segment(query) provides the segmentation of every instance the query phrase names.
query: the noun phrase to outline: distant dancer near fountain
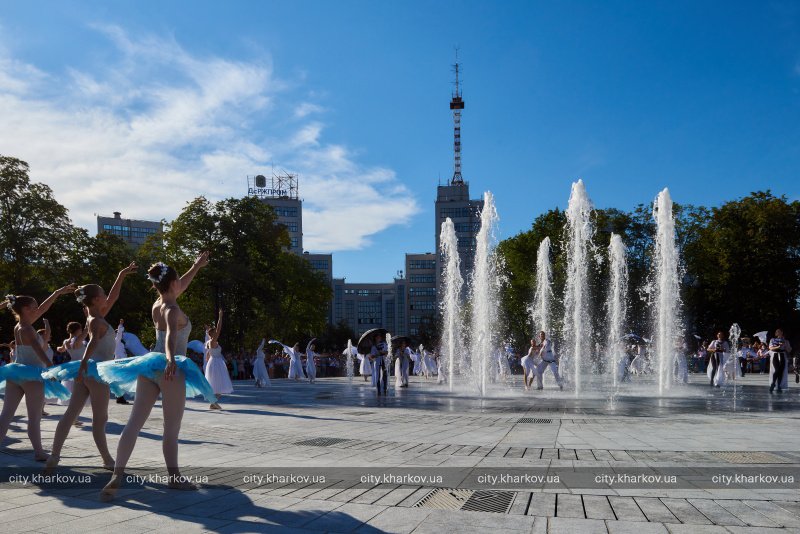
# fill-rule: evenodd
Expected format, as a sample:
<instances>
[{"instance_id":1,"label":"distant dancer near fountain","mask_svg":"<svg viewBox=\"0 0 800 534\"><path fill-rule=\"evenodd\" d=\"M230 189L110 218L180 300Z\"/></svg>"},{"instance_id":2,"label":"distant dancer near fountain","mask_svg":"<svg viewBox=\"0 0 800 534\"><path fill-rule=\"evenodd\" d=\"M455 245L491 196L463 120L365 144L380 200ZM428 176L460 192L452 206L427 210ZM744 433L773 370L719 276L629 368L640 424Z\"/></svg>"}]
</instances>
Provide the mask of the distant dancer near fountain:
<instances>
[{"instance_id":1,"label":"distant dancer near fountain","mask_svg":"<svg viewBox=\"0 0 800 534\"><path fill-rule=\"evenodd\" d=\"M386 363L386 357L388 353L388 344L384 342L381 334L378 333L373 336L371 352L370 351L369 359L372 365L372 384L376 387L378 396L380 396L382 391L386 396L388 385L388 373Z\"/></svg>"},{"instance_id":2,"label":"distant dancer near fountain","mask_svg":"<svg viewBox=\"0 0 800 534\"><path fill-rule=\"evenodd\" d=\"M707 371L711 387L721 387L725 382L725 377L724 368L730 353L730 345L725 339L725 333L721 330L717 332L717 338L708 344L708 351L710 355Z\"/></svg>"},{"instance_id":3,"label":"distant dancer near fountain","mask_svg":"<svg viewBox=\"0 0 800 534\"><path fill-rule=\"evenodd\" d=\"M788 388L788 374L787 355L791 353L792 348L788 340L783 337L783 330L777 329L773 338L769 340L770 368L770 393L772 393L776 387L779 395L784 388Z\"/></svg>"},{"instance_id":4,"label":"distant dancer near fountain","mask_svg":"<svg viewBox=\"0 0 800 534\"><path fill-rule=\"evenodd\" d=\"M521 364L523 371L523 383L525 391L529 391L537 374L536 368L536 364L534 361L536 355L538 354L539 348L536 344L535 339L530 339L530 347L526 355L521 360Z\"/></svg>"},{"instance_id":5,"label":"distant dancer near fountain","mask_svg":"<svg viewBox=\"0 0 800 534\"><path fill-rule=\"evenodd\" d=\"M546 332L541 331L539 335L540 339L540 346L539 353L541 360L536 370L537 386L537 390L543 390L543 375L546 369L549 367L560 389L563 390L563 384L558 371L558 360L556 356L553 344L551 339L547 338Z\"/></svg>"}]
</instances>

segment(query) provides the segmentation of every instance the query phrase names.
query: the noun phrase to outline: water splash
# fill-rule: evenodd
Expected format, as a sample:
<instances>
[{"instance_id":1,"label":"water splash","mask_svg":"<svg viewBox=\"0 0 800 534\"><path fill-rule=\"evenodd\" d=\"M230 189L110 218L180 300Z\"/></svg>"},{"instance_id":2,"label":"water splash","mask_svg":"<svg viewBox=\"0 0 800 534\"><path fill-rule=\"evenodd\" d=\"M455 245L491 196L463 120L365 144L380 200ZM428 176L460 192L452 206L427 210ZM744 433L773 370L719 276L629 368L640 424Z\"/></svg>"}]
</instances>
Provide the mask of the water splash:
<instances>
[{"instance_id":1,"label":"water splash","mask_svg":"<svg viewBox=\"0 0 800 534\"><path fill-rule=\"evenodd\" d=\"M741 335L741 329L738 323L733 323L729 331L729 337L731 350L729 358L731 358L731 365L733 369L733 410L736 411L737 390L737 386L740 370L740 364L738 358L739 350L738 346Z\"/></svg>"},{"instance_id":2,"label":"water splash","mask_svg":"<svg viewBox=\"0 0 800 534\"><path fill-rule=\"evenodd\" d=\"M656 225L656 232L654 262L654 288L655 310L654 346L656 359L659 393L661 395L672 386L676 345L680 343L680 278L678 250L676 240L673 204L669 191L666 187L657 197L654 203L653 214Z\"/></svg>"},{"instance_id":3,"label":"water splash","mask_svg":"<svg viewBox=\"0 0 800 534\"><path fill-rule=\"evenodd\" d=\"M566 231L567 235L566 249L567 271L564 305L564 317L562 335L565 349L564 358L565 367L564 376L572 371L576 397L581 394L581 375L584 356L591 352L592 330L589 310L590 304L588 279L589 275L589 251L594 230L591 220L592 204L581 179L573 183L566 213L567 219Z\"/></svg>"},{"instance_id":4,"label":"water splash","mask_svg":"<svg viewBox=\"0 0 800 534\"><path fill-rule=\"evenodd\" d=\"M496 229L498 218L492 193L487 191L484 195L484 204L481 214L481 226L476 241L476 251L471 283L471 300L472 308L470 350L471 360L471 374L481 396L486 396L490 359L493 352L495 328L498 316L498 288L499 282L495 252L496 240Z\"/></svg>"},{"instance_id":5,"label":"water splash","mask_svg":"<svg viewBox=\"0 0 800 534\"><path fill-rule=\"evenodd\" d=\"M621 364L627 359L623 338L627 315L628 270L626 258L626 248L620 236L612 232L608 251L610 263L610 276L607 300L607 326L606 349L611 357L611 366L612 382L615 390L621 378L620 373Z\"/></svg>"},{"instance_id":6,"label":"water splash","mask_svg":"<svg viewBox=\"0 0 800 534\"><path fill-rule=\"evenodd\" d=\"M463 337L462 326L459 311L459 303L463 284L463 280L460 270L460 258L457 248L457 237L452 220L448 217L442 225L440 237L441 247L441 253L444 258L444 268L442 274L442 284L443 298L440 304L444 329L441 341L442 354L447 358L446 363L448 378L449 390L453 390L456 357L462 353Z\"/></svg>"},{"instance_id":7,"label":"water splash","mask_svg":"<svg viewBox=\"0 0 800 534\"><path fill-rule=\"evenodd\" d=\"M533 335L535 337L538 331L550 332L550 308L552 300L552 275L551 252L551 242L549 237L545 237L540 243L537 254L536 281L534 300L530 310L533 327L534 328Z\"/></svg>"},{"instance_id":8,"label":"water splash","mask_svg":"<svg viewBox=\"0 0 800 534\"><path fill-rule=\"evenodd\" d=\"M387 383L392 371L393 367L393 358L392 337L390 333L387 333L385 337L387 348L387 353L384 357L384 362L386 369Z\"/></svg>"}]
</instances>

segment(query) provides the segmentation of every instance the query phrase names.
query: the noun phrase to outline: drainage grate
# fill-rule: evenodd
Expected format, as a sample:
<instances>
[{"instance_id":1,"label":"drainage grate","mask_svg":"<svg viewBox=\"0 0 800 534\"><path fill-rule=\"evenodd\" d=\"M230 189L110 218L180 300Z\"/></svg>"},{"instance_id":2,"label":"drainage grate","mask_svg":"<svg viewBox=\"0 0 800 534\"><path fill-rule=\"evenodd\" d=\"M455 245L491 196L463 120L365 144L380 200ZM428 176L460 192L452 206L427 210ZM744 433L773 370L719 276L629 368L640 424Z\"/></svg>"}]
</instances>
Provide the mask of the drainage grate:
<instances>
[{"instance_id":1,"label":"drainage grate","mask_svg":"<svg viewBox=\"0 0 800 534\"><path fill-rule=\"evenodd\" d=\"M311 446L320 447L326 447L352 441L348 439L338 438L323 437L321 438L316 438L304 441L296 442L295 445Z\"/></svg>"},{"instance_id":2,"label":"drainage grate","mask_svg":"<svg viewBox=\"0 0 800 534\"><path fill-rule=\"evenodd\" d=\"M413 506L415 507L430 508L448 510L460 510L461 508L475 492L473 490L444 488L436 488L431 491Z\"/></svg>"},{"instance_id":3,"label":"drainage grate","mask_svg":"<svg viewBox=\"0 0 800 534\"><path fill-rule=\"evenodd\" d=\"M522 417L517 420L517 423L541 424L548 424L552 423L552 419L543 419L527 417Z\"/></svg>"},{"instance_id":4,"label":"drainage grate","mask_svg":"<svg viewBox=\"0 0 800 534\"><path fill-rule=\"evenodd\" d=\"M772 453L764 452L711 452L712 455L731 463L742 464L764 464L775 463L779 464L792 463L792 461Z\"/></svg>"},{"instance_id":5,"label":"drainage grate","mask_svg":"<svg viewBox=\"0 0 800 534\"><path fill-rule=\"evenodd\" d=\"M474 511L498 513L504 514L508 513L514 498L514 492L506 491L475 491L475 493L469 497L467 501L461 508L461 510L468 511Z\"/></svg>"}]
</instances>

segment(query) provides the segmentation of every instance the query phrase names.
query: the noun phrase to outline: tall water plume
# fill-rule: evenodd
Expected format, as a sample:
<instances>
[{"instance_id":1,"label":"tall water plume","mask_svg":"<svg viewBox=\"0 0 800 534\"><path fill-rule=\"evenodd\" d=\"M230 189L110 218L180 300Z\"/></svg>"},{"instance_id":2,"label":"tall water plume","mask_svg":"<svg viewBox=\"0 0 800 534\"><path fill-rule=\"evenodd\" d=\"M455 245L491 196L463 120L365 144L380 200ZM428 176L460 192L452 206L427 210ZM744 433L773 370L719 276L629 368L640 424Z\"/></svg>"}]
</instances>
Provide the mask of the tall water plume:
<instances>
[{"instance_id":1,"label":"tall water plume","mask_svg":"<svg viewBox=\"0 0 800 534\"><path fill-rule=\"evenodd\" d=\"M456 359L462 352L463 336L461 321L459 313L459 303L463 284L463 280L460 270L460 259L457 248L457 238L453 221L448 217L442 226L440 237L441 248L440 252L444 260L444 266L441 283L443 298L440 304L443 322L443 330L441 342L442 354L447 358L445 367L448 377L448 384L451 392L453 389Z\"/></svg>"},{"instance_id":2,"label":"tall water plume","mask_svg":"<svg viewBox=\"0 0 800 534\"><path fill-rule=\"evenodd\" d=\"M352 341L348 338L347 344L345 365L346 369L346 375L350 384L353 382L354 371L353 366L354 368L352 345Z\"/></svg>"},{"instance_id":3,"label":"tall water plume","mask_svg":"<svg viewBox=\"0 0 800 534\"><path fill-rule=\"evenodd\" d=\"M498 283L497 260L495 255L496 237L496 229L498 218L492 193L487 191L484 195L484 205L481 214L481 225L476 242L476 251L471 282L471 303L472 307L470 349L471 357L471 373L481 395L485 396L489 379L489 362L494 349L495 335L494 335L498 314Z\"/></svg>"},{"instance_id":4,"label":"tall water plume","mask_svg":"<svg viewBox=\"0 0 800 534\"><path fill-rule=\"evenodd\" d=\"M545 237L540 243L537 254L536 281L534 299L531 309L531 315L533 328L532 337L535 337L539 331L544 331L549 335L551 335L550 329L551 325L550 314L550 308L552 300L552 275L551 252L551 243L549 237Z\"/></svg>"},{"instance_id":5,"label":"tall water plume","mask_svg":"<svg viewBox=\"0 0 800 534\"><path fill-rule=\"evenodd\" d=\"M610 277L606 304L607 322L606 350L611 360L611 372L615 389L620 379L620 364L626 356L623 338L627 317L628 270L626 256L626 248L620 236L612 232L608 251L610 266Z\"/></svg>"},{"instance_id":6,"label":"tall water plume","mask_svg":"<svg viewBox=\"0 0 800 534\"><path fill-rule=\"evenodd\" d=\"M562 360L565 364L564 374L572 373L576 396L581 393L581 375L584 356L588 356L592 348L592 330L590 314L589 275L589 268L591 241L594 232L591 219L592 205L582 180L573 183L566 213L567 219L567 236L566 249L567 273L564 303L564 317L562 335L563 343Z\"/></svg>"},{"instance_id":7,"label":"tall water plume","mask_svg":"<svg viewBox=\"0 0 800 534\"><path fill-rule=\"evenodd\" d=\"M656 226L656 232L654 262L654 293L655 313L654 344L659 393L662 394L672 386L676 348L680 343L681 334L680 327L680 271L678 250L676 240L673 204L669 191L666 187L658 195L654 203L653 214Z\"/></svg>"}]
</instances>

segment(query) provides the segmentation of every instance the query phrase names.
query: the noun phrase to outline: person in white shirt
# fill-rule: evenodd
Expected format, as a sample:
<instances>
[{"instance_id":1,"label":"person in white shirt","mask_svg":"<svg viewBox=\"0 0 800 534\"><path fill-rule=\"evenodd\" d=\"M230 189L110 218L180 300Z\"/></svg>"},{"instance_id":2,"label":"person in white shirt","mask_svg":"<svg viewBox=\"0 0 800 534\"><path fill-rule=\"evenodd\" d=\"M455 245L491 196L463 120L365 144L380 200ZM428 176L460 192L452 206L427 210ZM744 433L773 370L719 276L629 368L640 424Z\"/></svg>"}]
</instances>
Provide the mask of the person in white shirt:
<instances>
[{"instance_id":1,"label":"person in white shirt","mask_svg":"<svg viewBox=\"0 0 800 534\"><path fill-rule=\"evenodd\" d=\"M539 356L542 360L538 365L536 370L537 386L537 390L543 390L543 374L548 367L550 368L560 389L563 389L563 384L558 372L558 360L555 353L553 343L542 330L539 335L540 339L540 343Z\"/></svg>"},{"instance_id":2,"label":"person in white shirt","mask_svg":"<svg viewBox=\"0 0 800 534\"><path fill-rule=\"evenodd\" d=\"M772 393L776 387L779 395L784 388L788 388L788 356L792 350L791 346L788 340L784 338L782 329L777 329L773 338L769 340L770 362L770 393Z\"/></svg>"},{"instance_id":3,"label":"person in white shirt","mask_svg":"<svg viewBox=\"0 0 800 534\"><path fill-rule=\"evenodd\" d=\"M730 351L730 344L725 339L725 333L721 330L717 332L717 338L709 344L708 349L710 356L707 374L709 378L711 387L720 387L725 381L725 375L723 371L728 356Z\"/></svg>"}]
</instances>

